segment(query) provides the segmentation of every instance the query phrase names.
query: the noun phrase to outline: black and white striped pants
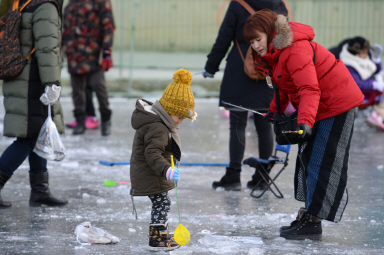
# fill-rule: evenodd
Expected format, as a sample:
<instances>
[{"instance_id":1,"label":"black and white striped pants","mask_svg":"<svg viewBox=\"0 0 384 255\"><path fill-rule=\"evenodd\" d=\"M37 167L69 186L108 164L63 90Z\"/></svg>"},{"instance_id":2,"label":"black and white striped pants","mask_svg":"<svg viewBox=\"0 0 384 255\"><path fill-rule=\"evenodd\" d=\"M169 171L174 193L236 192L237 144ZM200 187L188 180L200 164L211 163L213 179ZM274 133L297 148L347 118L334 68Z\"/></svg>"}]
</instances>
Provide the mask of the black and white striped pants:
<instances>
[{"instance_id":1,"label":"black and white striped pants","mask_svg":"<svg viewBox=\"0 0 384 255\"><path fill-rule=\"evenodd\" d=\"M313 135L307 142L300 145L296 162L295 181L295 199L305 202L305 207L310 214L320 218L335 222L340 221L343 213L348 201L348 195L346 187L350 145L352 136L356 109L354 108L346 112L331 118L326 119L316 122L313 128Z\"/></svg>"}]
</instances>

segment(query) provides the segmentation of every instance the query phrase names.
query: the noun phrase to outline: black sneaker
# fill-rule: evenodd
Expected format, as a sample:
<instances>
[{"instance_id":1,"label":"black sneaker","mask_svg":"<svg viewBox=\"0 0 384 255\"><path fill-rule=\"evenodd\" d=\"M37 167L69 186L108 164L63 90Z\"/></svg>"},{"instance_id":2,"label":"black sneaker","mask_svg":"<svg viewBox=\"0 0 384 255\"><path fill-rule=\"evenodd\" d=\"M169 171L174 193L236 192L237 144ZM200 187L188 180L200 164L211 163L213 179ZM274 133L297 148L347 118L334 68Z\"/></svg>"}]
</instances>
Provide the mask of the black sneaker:
<instances>
[{"instance_id":1,"label":"black sneaker","mask_svg":"<svg viewBox=\"0 0 384 255\"><path fill-rule=\"evenodd\" d=\"M212 184L212 188L215 189L220 188L220 187L225 189L227 191L241 191L240 172L240 170L233 169L228 167L226 171L226 174L219 180L221 181L214 181Z\"/></svg>"},{"instance_id":2,"label":"black sneaker","mask_svg":"<svg viewBox=\"0 0 384 255\"><path fill-rule=\"evenodd\" d=\"M283 230L280 231L280 236L287 239L296 240L302 240L306 239L317 240L321 240L322 232L322 230L321 221L315 222L312 221L312 217L309 213L305 212L301 218L296 222L298 223L294 223L293 226L287 229Z\"/></svg>"},{"instance_id":3,"label":"black sneaker","mask_svg":"<svg viewBox=\"0 0 384 255\"><path fill-rule=\"evenodd\" d=\"M295 220L291 222L289 226L284 226L280 227L280 232L296 226L298 224L299 220L303 215L306 211L307 210L303 207L301 207L298 212L297 215L296 219Z\"/></svg>"}]
</instances>

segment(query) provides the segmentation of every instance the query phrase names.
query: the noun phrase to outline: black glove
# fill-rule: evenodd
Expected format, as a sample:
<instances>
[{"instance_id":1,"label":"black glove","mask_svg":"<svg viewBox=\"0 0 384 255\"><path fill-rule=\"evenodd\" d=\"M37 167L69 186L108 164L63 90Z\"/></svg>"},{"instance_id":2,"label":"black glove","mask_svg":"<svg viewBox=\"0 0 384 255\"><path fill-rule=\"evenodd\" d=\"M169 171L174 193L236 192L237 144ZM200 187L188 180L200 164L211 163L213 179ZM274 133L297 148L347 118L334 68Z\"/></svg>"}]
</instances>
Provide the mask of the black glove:
<instances>
[{"instance_id":1,"label":"black glove","mask_svg":"<svg viewBox=\"0 0 384 255\"><path fill-rule=\"evenodd\" d=\"M301 130L304 132L301 134L297 134L300 135L301 140L304 141L308 139L312 134L312 128L311 128L306 124L299 124L297 130L297 131Z\"/></svg>"},{"instance_id":2,"label":"black glove","mask_svg":"<svg viewBox=\"0 0 384 255\"><path fill-rule=\"evenodd\" d=\"M202 76L205 78L214 78L214 74L212 74L208 72L204 69L202 73Z\"/></svg>"}]
</instances>

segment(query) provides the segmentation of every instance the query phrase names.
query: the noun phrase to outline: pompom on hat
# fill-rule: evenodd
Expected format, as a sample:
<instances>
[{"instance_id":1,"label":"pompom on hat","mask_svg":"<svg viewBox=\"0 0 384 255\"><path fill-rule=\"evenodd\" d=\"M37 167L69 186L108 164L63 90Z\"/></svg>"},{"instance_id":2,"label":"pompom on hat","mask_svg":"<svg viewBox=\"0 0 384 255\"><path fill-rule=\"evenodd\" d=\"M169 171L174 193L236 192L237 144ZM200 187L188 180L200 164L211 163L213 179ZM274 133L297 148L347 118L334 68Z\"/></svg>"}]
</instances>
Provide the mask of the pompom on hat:
<instances>
[{"instance_id":1,"label":"pompom on hat","mask_svg":"<svg viewBox=\"0 0 384 255\"><path fill-rule=\"evenodd\" d=\"M162 106L167 113L171 115L192 119L196 119L194 96L191 89L192 75L188 70L183 69L179 69L174 73L173 77L173 81L168 85L159 101Z\"/></svg>"}]
</instances>

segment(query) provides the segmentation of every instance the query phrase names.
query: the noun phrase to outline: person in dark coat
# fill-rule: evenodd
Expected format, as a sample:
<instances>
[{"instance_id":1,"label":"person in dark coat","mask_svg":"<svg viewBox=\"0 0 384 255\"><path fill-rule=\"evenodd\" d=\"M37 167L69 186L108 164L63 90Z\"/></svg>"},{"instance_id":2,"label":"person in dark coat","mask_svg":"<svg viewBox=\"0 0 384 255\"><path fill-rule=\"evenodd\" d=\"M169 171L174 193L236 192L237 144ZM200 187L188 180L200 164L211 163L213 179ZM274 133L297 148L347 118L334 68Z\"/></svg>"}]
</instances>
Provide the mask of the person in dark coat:
<instances>
[{"instance_id":1,"label":"person in dark coat","mask_svg":"<svg viewBox=\"0 0 384 255\"><path fill-rule=\"evenodd\" d=\"M266 84L265 80L252 80L243 72L243 62L235 43L235 38L239 44L244 56L249 48L249 44L244 41L243 32L243 25L250 14L241 4L235 1L231 1L213 47L208 55L203 76L212 78L219 69L219 65L229 50L220 91L219 105L230 110L230 128L229 151L229 165L226 169L225 175L218 181L213 182L212 186L214 189L221 187L227 190L241 190L240 174L245 148L245 133L248 117L248 112L243 110L229 106L224 103L228 103L241 106L261 112L266 112L273 95L273 90ZM267 159L271 156L274 144L272 127L270 123L263 119L260 115L254 114L253 119L257 134L259 150L259 158ZM287 15L287 10L283 2L279 0L245 0L255 11L267 8L278 12ZM251 189L256 188L262 188L265 184L263 180L256 169L251 181L247 182L247 187Z\"/></svg>"},{"instance_id":2,"label":"person in dark coat","mask_svg":"<svg viewBox=\"0 0 384 255\"><path fill-rule=\"evenodd\" d=\"M34 47L36 49L20 74L13 78L5 80L2 85L5 111L3 136L16 138L14 142L4 150L0 158L0 191L23 162L28 158L30 168L29 172L31 191L29 202L31 206L39 206L43 204L51 206L61 206L68 204L66 200L57 199L51 194L49 186L49 178L46 159L41 157L33 151L41 128L48 115L48 103L52 108L52 118L60 133L64 132L62 109L59 100L61 88L61 18L62 0L49 1L32 0L22 12L20 38L22 54L26 57ZM2 200L0 195L0 208L10 207L12 203ZM1 6L5 9L4 4L10 7L13 1L4 1ZM26 0L18 2L21 7Z\"/></svg>"},{"instance_id":3,"label":"person in dark coat","mask_svg":"<svg viewBox=\"0 0 384 255\"><path fill-rule=\"evenodd\" d=\"M346 189L349 154L353 130L356 108L364 101L364 96L346 67L341 60L336 60L333 54L319 44L313 41L315 35L313 29L308 25L287 21L286 17L269 10L258 11L248 19L244 27L245 38L259 57L255 60L255 68L263 71L271 78L279 92L279 97L281 108L277 110L276 97L272 100L267 118L282 113L289 102L298 110L297 123L298 127L296 131L301 131L291 137L299 142L298 156L296 161L295 184L295 199L305 202L305 207L299 210L298 218L289 226L285 226L280 229L280 236L289 239L320 239L322 234L321 219L336 222L340 221L348 201L348 194Z\"/></svg>"},{"instance_id":4,"label":"person in dark coat","mask_svg":"<svg viewBox=\"0 0 384 255\"><path fill-rule=\"evenodd\" d=\"M84 134L86 128L85 124L86 118L86 86L90 86L97 96L101 118L101 135L108 136L111 132L111 118L112 112L109 106L108 92L107 91L104 72L113 67L113 63L111 55L114 31L115 27L114 23L111 0L70 0L64 11L64 20L63 43L64 51L67 57L68 69L71 77L72 95L75 109L74 114L76 121L76 125L73 131L74 136Z\"/></svg>"},{"instance_id":5,"label":"person in dark coat","mask_svg":"<svg viewBox=\"0 0 384 255\"><path fill-rule=\"evenodd\" d=\"M135 109L131 119L132 126L135 130L135 134L132 149L130 173L131 183L131 196L148 196L152 203L151 219L149 229L149 246L154 249L173 249L179 246L174 240L172 235L168 233L168 213L170 209L171 202L168 195L168 191L174 188L179 179L180 169L172 167L172 155L176 161L180 161L181 155L181 148L180 139L178 133L179 125L185 118L196 119L194 97L190 85L192 80L192 76L190 72L184 69L180 69L174 73L173 82L168 85L160 99L154 103L141 99L137 100Z\"/></svg>"}]
</instances>

